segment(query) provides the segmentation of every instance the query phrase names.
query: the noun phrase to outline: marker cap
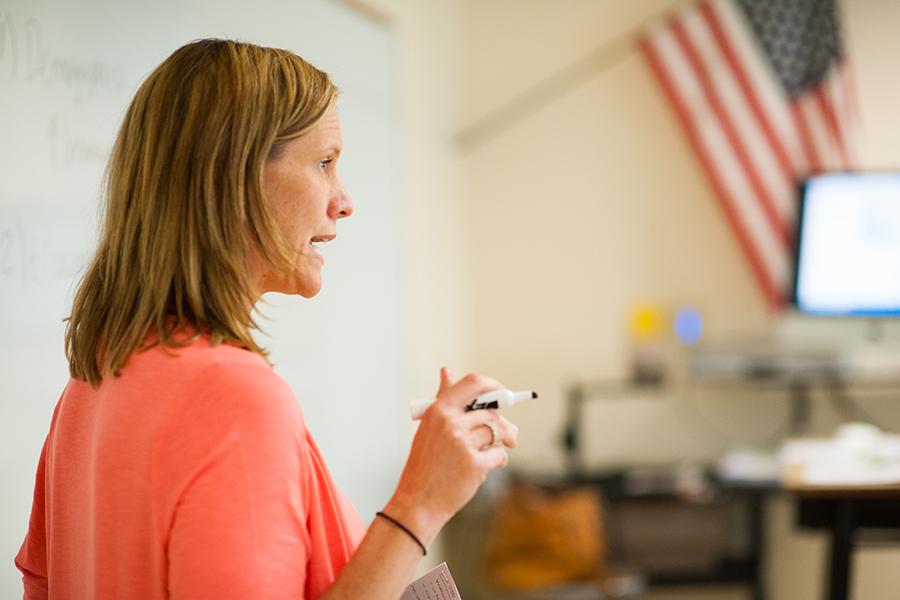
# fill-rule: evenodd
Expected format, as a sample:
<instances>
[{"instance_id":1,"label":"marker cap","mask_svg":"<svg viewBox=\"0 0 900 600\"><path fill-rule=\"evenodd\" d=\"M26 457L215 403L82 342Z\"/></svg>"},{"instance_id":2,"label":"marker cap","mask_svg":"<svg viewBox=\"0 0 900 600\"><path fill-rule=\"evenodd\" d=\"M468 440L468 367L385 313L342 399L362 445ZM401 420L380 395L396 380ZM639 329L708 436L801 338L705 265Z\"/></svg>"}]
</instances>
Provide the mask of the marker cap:
<instances>
[{"instance_id":1,"label":"marker cap","mask_svg":"<svg viewBox=\"0 0 900 600\"><path fill-rule=\"evenodd\" d=\"M421 418L430 405L434 403L435 399L418 399L410 402L410 408L412 419L415 420Z\"/></svg>"}]
</instances>

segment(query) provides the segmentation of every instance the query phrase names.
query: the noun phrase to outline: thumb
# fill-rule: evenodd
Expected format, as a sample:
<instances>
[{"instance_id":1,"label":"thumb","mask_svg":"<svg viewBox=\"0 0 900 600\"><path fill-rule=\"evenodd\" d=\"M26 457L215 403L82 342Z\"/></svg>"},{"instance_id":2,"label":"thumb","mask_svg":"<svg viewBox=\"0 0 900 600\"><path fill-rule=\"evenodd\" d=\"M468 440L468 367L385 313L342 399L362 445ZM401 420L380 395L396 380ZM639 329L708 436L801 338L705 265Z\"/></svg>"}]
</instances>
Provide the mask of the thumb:
<instances>
[{"instance_id":1,"label":"thumb","mask_svg":"<svg viewBox=\"0 0 900 600\"><path fill-rule=\"evenodd\" d=\"M446 367L442 367L440 373L440 380L441 378L438 394L443 393L453 385L453 376L450 370Z\"/></svg>"}]
</instances>

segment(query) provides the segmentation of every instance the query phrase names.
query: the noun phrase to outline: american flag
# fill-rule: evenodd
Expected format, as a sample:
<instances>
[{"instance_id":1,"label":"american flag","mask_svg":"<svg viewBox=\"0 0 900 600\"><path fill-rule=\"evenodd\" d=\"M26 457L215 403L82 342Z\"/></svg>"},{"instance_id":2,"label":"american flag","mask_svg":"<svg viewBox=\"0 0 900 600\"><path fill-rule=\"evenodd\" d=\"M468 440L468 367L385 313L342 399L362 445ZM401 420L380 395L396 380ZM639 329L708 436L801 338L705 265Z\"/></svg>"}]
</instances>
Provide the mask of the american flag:
<instances>
[{"instance_id":1,"label":"american flag","mask_svg":"<svg viewBox=\"0 0 900 600\"><path fill-rule=\"evenodd\" d=\"M704 0L686 7L648 28L639 39L642 51L674 107L771 307L781 307L791 285L794 228L798 181L811 172L853 169L857 163L855 139L859 121L849 66L844 56L835 0Z\"/></svg>"}]
</instances>

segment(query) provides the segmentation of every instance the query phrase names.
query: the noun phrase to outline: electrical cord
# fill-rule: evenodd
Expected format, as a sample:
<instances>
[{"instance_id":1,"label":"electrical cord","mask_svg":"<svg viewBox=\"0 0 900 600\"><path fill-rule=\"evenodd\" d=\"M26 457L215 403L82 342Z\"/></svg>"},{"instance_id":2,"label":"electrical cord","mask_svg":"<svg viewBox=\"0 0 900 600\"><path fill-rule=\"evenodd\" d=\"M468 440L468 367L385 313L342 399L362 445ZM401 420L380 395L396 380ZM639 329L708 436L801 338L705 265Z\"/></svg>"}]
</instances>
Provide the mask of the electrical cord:
<instances>
[{"instance_id":1,"label":"electrical cord","mask_svg":"<svg viewBox=\"0 0 900 600\"><path fill-rule=\"evenodd\" d=\"M882 430L890 430L885 424L862 406L849 392L846 382L838 375L831 372L827 377L825 387L830 404L843 419L850 421L862 421L874 425Z\"/></svg>"},{"instance_id":2,"label":"electrical cord","mask_svg":"<svg viewBox=\"0 0 900 600\"><path fill-rule=\"evenodd\" d=\"M676 415L681 423L683 430L690 435L700 446L720 453L723 448L727 448L739 443L754 444L760 443L757 439L749 440L723 428L714 420L707 416L701 408L694 386L686 384L681 394L676 394L674 399ZM764 445L774 445L789 432L791 419L789 410L786 416L764 439ZM692 434L691 430L697 430L697 421L701 421L705 439L701 439L696 433ZM716 438L716 442L710 442L710 432ZM690 415L685 413L684 408L690 409ZM717 444L716 448L707 444Z\"/></svg>"}]
</instances>

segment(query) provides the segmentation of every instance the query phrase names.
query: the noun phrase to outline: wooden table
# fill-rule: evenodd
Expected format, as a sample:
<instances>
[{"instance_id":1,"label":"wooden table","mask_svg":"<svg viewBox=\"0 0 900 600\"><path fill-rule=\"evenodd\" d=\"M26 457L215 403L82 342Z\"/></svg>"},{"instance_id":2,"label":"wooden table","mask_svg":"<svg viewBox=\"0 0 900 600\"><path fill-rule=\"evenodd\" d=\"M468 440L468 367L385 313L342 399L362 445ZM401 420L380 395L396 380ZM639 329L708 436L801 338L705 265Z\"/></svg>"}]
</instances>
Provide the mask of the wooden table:
<instances>
[{"instance_id":1,"label":"wooden table","mask_svg":"<svg viewBox=\"0 0 900 600\"><path fill-rule=\"evenodd\" d=\"M847 600L851 578L852 554L857 542L858 530L862 528L900 530L900 483L888 485L808 485L803 482L801 469L795 466L785 473L782 482L786 491L794 495L798 502L797 518L799 526L829 530L831 538L830 545L829 571L826 575L826 600Z\"/></svg>"}]
</instances>

